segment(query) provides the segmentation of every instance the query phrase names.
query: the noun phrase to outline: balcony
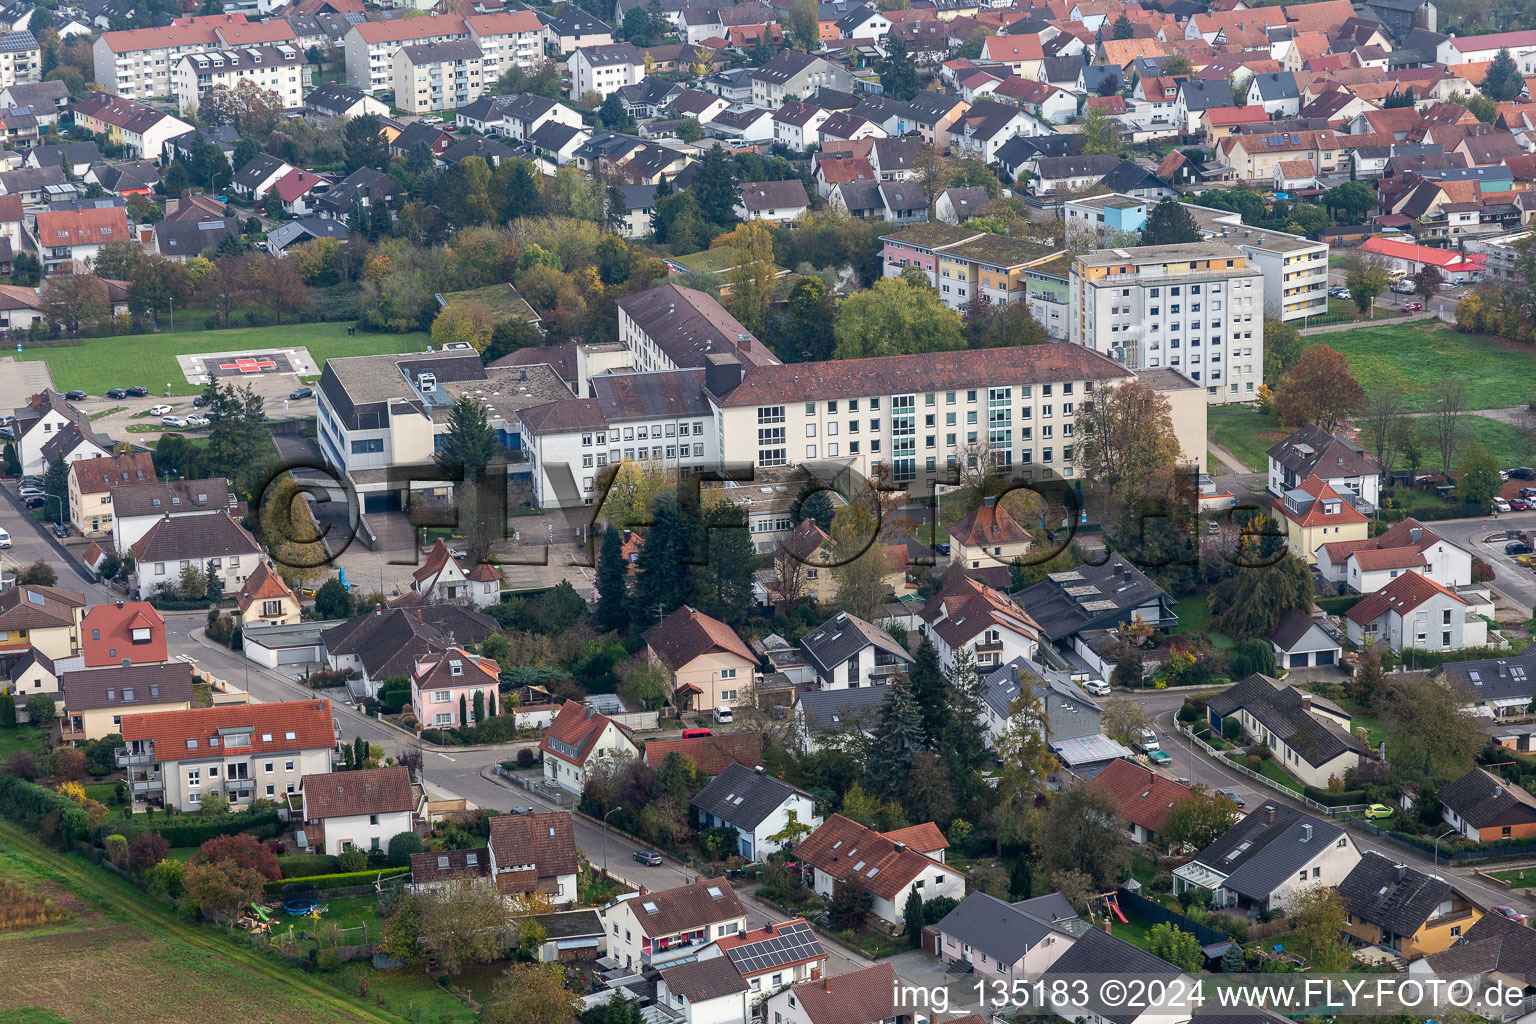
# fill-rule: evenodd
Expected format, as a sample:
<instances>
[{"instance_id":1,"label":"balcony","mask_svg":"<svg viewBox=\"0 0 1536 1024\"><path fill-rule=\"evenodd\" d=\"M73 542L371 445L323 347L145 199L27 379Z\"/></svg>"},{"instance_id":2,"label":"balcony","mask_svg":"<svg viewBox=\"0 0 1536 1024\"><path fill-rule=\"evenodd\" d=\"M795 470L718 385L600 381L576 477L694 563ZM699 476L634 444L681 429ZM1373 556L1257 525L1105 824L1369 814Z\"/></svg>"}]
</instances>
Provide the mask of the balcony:
<instances>
[{"instance_id":1,"label":"balcony","mask_svg":"<svg viewBox=\"0 0 1536 1024\"><path fill-rule=\"evenodd\" d=\"M254 791L255 784L254 780L246 778L229 778L225 780L225 788L228 793L232 794L249 793Z\"/></svg>"},{"instance_id":2,"label":"balcony","mask_svg":"<svg viewBox=\"0 0 1536 1024\"><path fill-rule=\"evenodd\" d=\"M116 751L115 763L119 767L143 766L155 763L154 754L150 753L133 752L126 747L118 747Z\"/></svg>"},{"instance_id":3,"label":"balcony","mask_svg":"<svg viewBox=\"0 0 1536 1024\"><path fill-rule=\"evenodd\" d=\"M131 792L136 796L154 793L161 793L165 790L163 780L156 778L142 780L136 780L130 783Z\"/></svg>"},{"instance_id":4,"label":"balcony","mask_svg":"<svg viewBox=\"0 0 1536 1024\"><path fill-rule=\"evenodd\" d=\"M695 960L700 950L709 944L702 931L696 938L680 939L669 942L664 941L660 948L642 952L642 962L645 966L659 969Z\"/></svg>"}]
</instances>

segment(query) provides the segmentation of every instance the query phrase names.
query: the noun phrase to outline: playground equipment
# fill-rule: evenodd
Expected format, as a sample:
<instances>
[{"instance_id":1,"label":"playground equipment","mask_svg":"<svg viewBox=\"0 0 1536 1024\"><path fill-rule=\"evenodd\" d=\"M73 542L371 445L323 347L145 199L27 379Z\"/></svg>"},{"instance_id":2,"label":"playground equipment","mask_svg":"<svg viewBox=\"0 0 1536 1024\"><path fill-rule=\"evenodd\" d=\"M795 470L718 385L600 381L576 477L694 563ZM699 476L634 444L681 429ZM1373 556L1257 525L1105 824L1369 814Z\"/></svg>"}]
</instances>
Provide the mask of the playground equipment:
<instances>
[{"instance_id":1,"label":"playground equipment","mask_svg":"<svg viewBox=\"0 0 1536 1024\"><path fill-rule=\"evenodd\" d=\"M1110 892L1099 896L1103 901L1107 912L1114 915L1121 923L1128 923L1128 919L1119 907L1116 893Z\"/></svg>"},{"instance_id":2,"label":"playground equipment","mask_svg":"<svg viewBox=\"0 0 1536 1024\"><path fill-rule=\"evenodd\" d=\"M296 917L305 916L312 916L318 918L318 902L312 897L302 897L285 901L283 905L287 915Z\"/></svg>"}]
</instances>

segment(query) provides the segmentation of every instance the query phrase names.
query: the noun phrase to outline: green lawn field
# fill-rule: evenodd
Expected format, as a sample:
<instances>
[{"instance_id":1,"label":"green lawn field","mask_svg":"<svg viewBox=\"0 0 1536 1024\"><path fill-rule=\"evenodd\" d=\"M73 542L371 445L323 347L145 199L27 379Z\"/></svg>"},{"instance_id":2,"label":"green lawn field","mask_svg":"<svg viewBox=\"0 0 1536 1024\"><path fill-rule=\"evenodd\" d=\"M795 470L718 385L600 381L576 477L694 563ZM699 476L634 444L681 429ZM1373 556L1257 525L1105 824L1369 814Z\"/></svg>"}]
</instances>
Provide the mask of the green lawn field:
<instances>
[{"instance_id":1,"label":"green lawn field","mask_svg":"<svg viewBox=\"0 0 1536 1024\"><path fill-rule=\"evenodd\" d=\"M1536 398L1536 361L1527 345L1462 333L1433 321L1421 321L1408 324L1361 328L1312 336L1310 343L1329 345L1347 357L1351 370L1367 393L1384 386L1401 390L1412 409L1425 410L1433 403L1435 384L1448 378L1462 381L1467 390L1469 409L1505 408L1522 405Z\"/></svg>"},{"instance_id":2,"label":"green lawn field","mask_svg":"<svg viewBox=\"0 0 1536 1024\"><path fill-rule=\"evenodd\" d=\"M1267 472L1267 450L1290 433L1277 417L1253 407L1234 407L1209 410L1208 419L1208 435L1210 439L1230 452L1252 472Z\"/></svg>"},{"instance_id":3,"label":"green lawn field","mask_svg":"<svg viewBox=\"0 0 1536 1024\"><path fill-rule=\"evenodd\" d=\"M320 364L334 357L421 351L430 339L424 331L405 334L359 333L349 336L347 323L329 322L88 339L78 346L23 350L23 360L45 360L49 365L55 385L60 390L80 389L95 397L114 387L145 385L157 397L169 383L171 394L196 394L201 388L186 381L177 362L177 355L295 347L305 347Z\"/></svg>"}]
</instances>

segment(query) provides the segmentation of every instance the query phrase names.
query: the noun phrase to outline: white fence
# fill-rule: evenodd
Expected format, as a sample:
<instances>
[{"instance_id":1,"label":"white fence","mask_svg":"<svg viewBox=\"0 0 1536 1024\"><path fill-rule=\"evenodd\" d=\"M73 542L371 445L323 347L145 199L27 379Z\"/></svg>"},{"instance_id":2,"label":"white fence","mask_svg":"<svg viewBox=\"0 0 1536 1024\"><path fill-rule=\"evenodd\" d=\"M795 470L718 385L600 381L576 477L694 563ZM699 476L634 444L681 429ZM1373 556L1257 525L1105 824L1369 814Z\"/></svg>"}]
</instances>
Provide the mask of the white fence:
<instances>
[{"instance_id":1,"label":"white fence","mask_svg":"<svg viewBox=\"0 0 1536 1024\"><path fill-rule=\"evenodd\" d=\"M1208 756L1219 760L1224 767L1243 774L1259 784L1300 802L1312 809L1330 817L1366 809L1367 804L1353 804L1330 807L1286 787L1259 772L1255 771L1224 756L1224 752L1212 746L1195 734L1191 725L1179 723L1178 730L1202 749Z\"/></svg>"}]
</instances>

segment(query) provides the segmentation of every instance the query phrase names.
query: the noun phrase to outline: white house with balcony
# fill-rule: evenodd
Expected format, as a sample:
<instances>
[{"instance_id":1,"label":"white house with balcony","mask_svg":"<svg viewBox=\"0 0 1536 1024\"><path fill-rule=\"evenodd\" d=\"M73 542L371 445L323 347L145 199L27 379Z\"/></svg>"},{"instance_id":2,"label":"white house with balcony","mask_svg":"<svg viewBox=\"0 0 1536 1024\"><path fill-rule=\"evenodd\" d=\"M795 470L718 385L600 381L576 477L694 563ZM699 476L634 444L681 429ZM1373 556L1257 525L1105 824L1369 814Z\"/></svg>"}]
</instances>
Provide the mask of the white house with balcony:
<instances>
[{"instance_id":1,"label":"white house with balcony","mask_svg":"<svg viewBox=\"0 0 1536 1024\"><path fill-rule=\"evenodd\" d=\"M718 939L739 934L746 929L746 908L724 877L704 880L659 892L647 892L643 887L636 893L623 897L607 911L609 954L624 970L658 969L697 958L701 949Z\"/></svg>"}]
</instances>

